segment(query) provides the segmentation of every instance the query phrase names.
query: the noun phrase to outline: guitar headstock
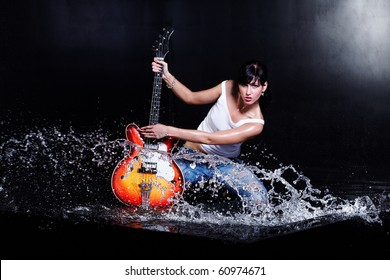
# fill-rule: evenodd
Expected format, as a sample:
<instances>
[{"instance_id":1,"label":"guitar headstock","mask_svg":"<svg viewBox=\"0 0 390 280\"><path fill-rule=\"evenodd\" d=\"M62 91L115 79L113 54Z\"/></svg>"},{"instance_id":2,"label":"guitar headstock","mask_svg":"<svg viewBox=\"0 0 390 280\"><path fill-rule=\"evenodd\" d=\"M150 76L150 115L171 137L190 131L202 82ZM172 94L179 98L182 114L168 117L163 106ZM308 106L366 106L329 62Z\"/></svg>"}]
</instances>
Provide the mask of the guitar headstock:
<instances>
[{"instance_id":1,"label":"guitar headstock","mask_svg":"<svg viewBox=\"0 0 390 280\"><path fill-rule=\"evenodd\" d=\"M171 36L174 31L173 28L169 27L165 27L167 28L163 28L163 30L156 41L156 45L152 47L155 52L156 57L161 58L163 61L166 55L169 51L169 41Z\"/></svg>"}]
</instances>

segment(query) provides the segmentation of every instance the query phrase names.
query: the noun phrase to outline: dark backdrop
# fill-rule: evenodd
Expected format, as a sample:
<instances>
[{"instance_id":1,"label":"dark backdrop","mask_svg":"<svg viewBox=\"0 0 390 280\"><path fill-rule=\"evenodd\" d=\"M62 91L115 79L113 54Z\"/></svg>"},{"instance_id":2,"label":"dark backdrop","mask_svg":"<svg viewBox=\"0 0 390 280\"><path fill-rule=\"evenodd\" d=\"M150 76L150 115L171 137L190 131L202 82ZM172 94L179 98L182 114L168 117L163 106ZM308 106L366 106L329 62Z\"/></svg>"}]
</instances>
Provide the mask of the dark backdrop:
<instances>
[{"instance_id":1,"label":"dark backdrop","mask_svg":"<svg viewBox=\"0 0 390 280\"><path fill-rule=\"evenodd\" d=\"M153 55L151 46L164 26L171 25L175 29L167 58L172 73L182 82L194 90L210 87L235 75L237 67L244 61L254 58L263 60L269 67L270 92L273 98L265 116L266 124L264 132L256 141L261 143L282 162L296 164L304 168L344 168L373 178L378 174L388 177L389 156L390 92L390 2L385 0L370 1L348 0L254 1L236 0L210 1L182 1L178 0L138 1L112 0L108 1L66 0L42 1L2 1L0 5L0 83L2 124L12 122L16 128L19 124L28 125L69 124L81 129L95 125L111 131L119 137L123 137L123 125L133 121L142 125L147 123L153 76L150 66ZM161 119L167 123L183 127L196 127L207 111L208 106L192 107L185 105L164 90Z\"/></svg>"}]
</instances>

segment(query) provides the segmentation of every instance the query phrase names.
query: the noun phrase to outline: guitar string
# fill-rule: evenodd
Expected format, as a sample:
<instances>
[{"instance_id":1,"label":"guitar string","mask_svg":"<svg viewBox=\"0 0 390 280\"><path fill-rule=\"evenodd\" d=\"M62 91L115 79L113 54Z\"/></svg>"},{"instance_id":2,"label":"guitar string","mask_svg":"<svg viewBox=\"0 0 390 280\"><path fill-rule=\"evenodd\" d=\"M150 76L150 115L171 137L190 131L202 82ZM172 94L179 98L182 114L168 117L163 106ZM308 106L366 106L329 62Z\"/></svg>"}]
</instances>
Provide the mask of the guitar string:
<instances>
[{"instance_id":1,"label":"guitar string","mask_svg":"<svg viewBox=\"0 0 390 280\"><path fill-rule=\"evenodd\" d=\"M159 121L159 116L161 95L162 81L162 73L155 73L154 77L153 86L153 91L149 119L149 125L156 125ZM154 162L149 162L145 163L144 159L141 154L141 167L143 163L149 169L147 170L143 169L142 171L147 171L142 173L142 181L148 189L153 187L153 180L157 181L157 176L153 176L152 174L157 171L157 161L154 166ZM170 33L168 32L160 37L160 41L157 48L155 53L158 58L163 58L168 51L168 42L170 36L164 37ZM145 138L145 147L143 147L147 149L149 148L153 149L152 142L156 142L149 138ZM153 148L158 149L158 145ZM141 200L142 198L142 192L141 194Z\"/></svg>"},{"instance_id":2,"label":"guitar string","mask_svg":"<svg viewBox=\"0 0 390 280\"><path fill-rule=\"evenodd\" d=\"M162 80L162 73L155 73L154 77L153 86L153 91L149 119L149 125L153 125L158 123L158 119L159 115L161 90ZM146 184L146 188L153 188L153 180L157 180L156 176L150 175L157 171L157 163L155 164L152 159L148 159L150 162L145 163L148 169L146 173L150 173L148 174L143 173L143 177L142 181ZM145 142L146 148L152 148L152 143L153 141L148 137ZM159 47L156 52L157 57L161 57L162 51L161 47L162 43L161 42Z\"/></svg>"}]
</instances>

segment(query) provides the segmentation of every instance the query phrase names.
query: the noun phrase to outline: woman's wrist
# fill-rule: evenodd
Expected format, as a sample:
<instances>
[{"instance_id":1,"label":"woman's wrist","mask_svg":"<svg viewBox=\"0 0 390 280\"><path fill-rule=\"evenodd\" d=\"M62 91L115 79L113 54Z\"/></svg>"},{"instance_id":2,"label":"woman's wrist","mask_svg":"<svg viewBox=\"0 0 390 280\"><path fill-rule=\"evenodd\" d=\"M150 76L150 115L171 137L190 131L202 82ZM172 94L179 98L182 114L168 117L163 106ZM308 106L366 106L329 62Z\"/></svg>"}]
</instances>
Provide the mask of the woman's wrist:
<instances>
[{"instance_id":1,"label":"woman's wrist","mask_svg":"<svg viewBox=\"0 0 390 280\"><path fill-rule=\"evenodd\" d=\"M173 136L172 133L172 131L173 127L169 126L165 127L167 128L166 133L165 137L166 136Z\"/></svg>"},{"instance_id":2,"label":"woman's wrist","mask_svg":"<svg viewBox=\"0 0 390 280\"><path fill-rule=\"evenodd\" d=\"M171 89L175 86L176 82L176 78L171 74L167 74L169 75L165 75L164 80L166 84L166 86L170 89Z\"/></svg>"}]
</instances>

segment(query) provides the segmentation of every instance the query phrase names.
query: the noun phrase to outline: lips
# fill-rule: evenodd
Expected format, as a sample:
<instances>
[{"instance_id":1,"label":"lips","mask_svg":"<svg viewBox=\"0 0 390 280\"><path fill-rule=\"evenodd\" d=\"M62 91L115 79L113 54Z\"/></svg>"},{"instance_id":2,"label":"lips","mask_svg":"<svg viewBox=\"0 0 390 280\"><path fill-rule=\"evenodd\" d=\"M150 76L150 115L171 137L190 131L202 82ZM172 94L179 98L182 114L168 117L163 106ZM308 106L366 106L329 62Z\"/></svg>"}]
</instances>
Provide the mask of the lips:
<instances>
[{"instance_id":1,"label":"lips","mask_svg":"<svg viewBox=\"0 0 390 280\"><path fill-rule=\"evenodd\" d=\"M251 102L252 98L250 98L246 97L245 100L247 102Z\"/></svg>"}]
</instances>

